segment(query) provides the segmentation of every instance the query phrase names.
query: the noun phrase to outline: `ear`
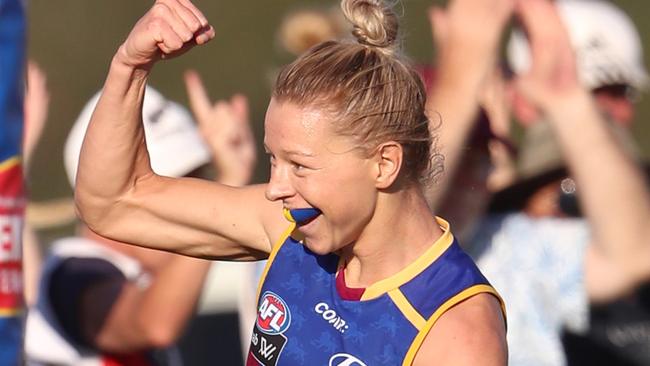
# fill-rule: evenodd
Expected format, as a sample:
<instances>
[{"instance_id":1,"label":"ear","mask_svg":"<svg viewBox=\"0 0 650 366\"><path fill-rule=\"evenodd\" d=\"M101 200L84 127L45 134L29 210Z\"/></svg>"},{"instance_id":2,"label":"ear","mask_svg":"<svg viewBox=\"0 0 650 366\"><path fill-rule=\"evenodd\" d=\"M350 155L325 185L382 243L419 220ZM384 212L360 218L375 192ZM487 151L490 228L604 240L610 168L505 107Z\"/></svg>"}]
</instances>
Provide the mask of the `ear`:
<instances>
[{"instance_id":1,"label":"ear","mask_svg":"<svg viewBox=\"0 0 650 366\"><path fill-rule=\"evenodd\" d=\"M400 172L403 159L403 150L402 145L394 141L391 141L380 144L376 151L376 171L375 184L378 189L387 189L396 181Z\"/></svg>"}]
</instances>

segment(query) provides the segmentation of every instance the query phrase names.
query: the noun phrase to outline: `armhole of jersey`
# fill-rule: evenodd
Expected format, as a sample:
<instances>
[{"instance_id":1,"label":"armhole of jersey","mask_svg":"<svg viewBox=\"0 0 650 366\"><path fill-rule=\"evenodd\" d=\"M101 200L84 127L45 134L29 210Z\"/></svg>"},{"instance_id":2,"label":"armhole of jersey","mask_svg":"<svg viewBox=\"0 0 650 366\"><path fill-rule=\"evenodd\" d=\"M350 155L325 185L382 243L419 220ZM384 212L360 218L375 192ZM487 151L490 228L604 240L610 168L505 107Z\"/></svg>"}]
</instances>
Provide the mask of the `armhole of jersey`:
<instances>
[{"instance_id":1,"label":"armhole of jersey","mask_svg":"<svg viewBox=\"0 0 650 366\"><path fill-rule=\"evenodd\" d=\"M417 353L428 333L442 315L453 306L471 297L481 293L489 293L496 297L499 302L504 318L507 325L505 305L504 301L492 286L484 284L480 284L469 287L449 299L440 306L431 316L427 321L425 325L419 332L412 343L406 355L402 366L410 366L414 360Z\"/></svg>"},{"instance_id":2,"label":"armhole of jersey","mask_svg":"<svg viewBox=\"0 0 650 366\"><path fill-rule=\"evenodd\" d=\"M422 330L426 325L426 321L421 315L413 306L404 295L399 288L397 288L388 292L389 296L402 313L411 323L418 331Z\"/></svg>"},{"instance_id":3,"label":"armhole of jersey","mask_svg":"<svg viewBox=\"0 0 650 366\"><path fill-rule=\"evenodd\" d=\"M255 304L258 305L260 293L266 276L278 252L287 239L295 229L296 225L293 222L283 233L273 246L270 254L264 269L261 275L258 283L256 300Z\"/></svg>"},{"instance_id":4,"label":"armhole of jersey","mask_svg":"<svg viewBox=\"0 0 650 366\"><path fill-rule=\"evenodd\" d=\"M3 161L0 161L0 171L8 170L9 169L13 167L21 164L21 160L20 156L13 156Z\"/></svg>"}]
</instances>

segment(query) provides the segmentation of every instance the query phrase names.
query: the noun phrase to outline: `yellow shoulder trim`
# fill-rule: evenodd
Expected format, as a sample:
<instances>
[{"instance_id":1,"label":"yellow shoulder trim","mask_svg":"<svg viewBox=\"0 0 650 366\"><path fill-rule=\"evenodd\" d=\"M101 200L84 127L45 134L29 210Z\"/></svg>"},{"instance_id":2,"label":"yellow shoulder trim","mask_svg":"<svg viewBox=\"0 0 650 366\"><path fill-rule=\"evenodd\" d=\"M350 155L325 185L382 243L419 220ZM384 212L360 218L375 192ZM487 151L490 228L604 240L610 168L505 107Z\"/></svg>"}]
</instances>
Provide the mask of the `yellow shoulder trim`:
<instances>
[{"instance_id":1,"label":"yellow shoulder trim","mask_svg":"<svg viewBox=\"0 0 650 366\"><path fill-rule=\"evenodd\" d=\"M0 308L0 317L14 317L22 314L24 309L20 308L15 308L17 309L9 308Z\"/></svg>"},{"instance_id":2,"label":"yellow shoulder trim","mask_svg":"<svg viewBox=\"0 0 650 366\"><path fill-rule=\"evenodd\" d=\"M361 300L367 300L376 298L389 291L398 287L411 280L442 255L449 247L453 242L453 236L451 233L449 223L441 218L436 217L437 222L443 231L443 233L429 249L420 257L401 271L394 275L378 282L366 288Z\"/></svg>"},{"instance_id":3,"label":"yellow shoulder trim","mask_svg":"<svg viewBox=\"0 0 650 366\"><path fill-rule=\"evenodd\" d=\"M501 297L491 285L480 284L467 288L449 299L439 307L427 321L425 326L423 327L415 338L408 351L403 362L402 366L410 366L428 333L440 317L448 310L455 305L471 297L480 293L489 293L495 296L499 301L505 319L506 314L505 309L505 305Z\"/></svg>"},{"instance_id":4,"label":"yellow shoulder trim","mask_svg":"<svg viewBox=\"0 0 650 366\"><path fill-rule=\"evenodd\" d=\"M262 285L275 257L285 241L289 237L296 227L295 223L292 223L283 233L279 239L274 244L268 258L264 269L260 277L258 284L256 300L256 307L258 303Z\"/></svg>"},{"instance_id":5,"label":"yellow shoulder trim","mask_svg":"<svg viewBox=\"0 0 650 366\"><path fill-rule=\"evenodd\" d=\"M0 171L6 170L16 165L20 165L21 160L20 156L15 156L1 162L0 163Z\"/></svg>"},{"instance_id":6,"label":"yellow shoulder trim","mask_svg":"<svg viewBox=\"0 0 650 366\"><path fill-rule=\"evenodd\" d=\"M416 309L412 305L404 295L399 288L389 291L388 294L389 296L397 306L403 314L413 325L418 331L422 329L426 324L426 321Z\"/></svg>"}]
</instances>

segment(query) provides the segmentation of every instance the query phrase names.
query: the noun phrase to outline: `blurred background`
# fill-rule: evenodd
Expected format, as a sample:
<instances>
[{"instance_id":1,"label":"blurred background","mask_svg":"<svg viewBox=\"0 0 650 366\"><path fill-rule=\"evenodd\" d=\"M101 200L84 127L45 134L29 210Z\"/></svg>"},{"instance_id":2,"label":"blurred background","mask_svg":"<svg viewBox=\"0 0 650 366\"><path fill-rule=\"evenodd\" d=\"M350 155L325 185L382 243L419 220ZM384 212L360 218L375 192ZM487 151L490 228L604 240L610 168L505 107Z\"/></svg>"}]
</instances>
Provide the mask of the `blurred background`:
<instances>
[{"instance_id":1,"label":"blurred background","mask_svg":"<svg viewBox=\"0 0 650 366\"><path fill-rule=\"evenodd\" d=\"M50 96L49 116L42 139L35 152L28 175L29 198L34 202L47 202L72 197L72 192L63 168L62 148L70 128L88 99L101 88L112 56L134 23L152 5L151 1L114 0L108 1L62 0L29 0L28 5L29 28L28 47L29 58L37 63L45 72ZM297 8L307 6L330 8L337 1L291 0L257 1L218 1L196 0L195 4L204 12L216 29L217 36L209 45L196 49L183 57L158 64L149 82L168 98L187 105L188 101L182 77L184 71L193 67L201 74L213 100L227 98L235 93L244 93L250 100L251 121L260 152L264 114L268 103L271 86L278 68L292 60L293 56L279 46L276 35L284 15ZM239 356L234 296L231 292L228 298L212 295L212 305L203 305L204 312L212 315L192 324L189 332L202 335L180 342L186 353L196 355L196 360L188 360L187 364L198 365L203 352L226 352L236 360ZM402 0L397 9L403 12L402 28L406 53L418 64L430 63L434 56L430 28L425 11L431 4L445 1L419 0ZM650 10L650 2L629 0L613 1L630 15L640 31L645 52L646 66L650 57L650 24L646 20ZM638 101L634 136L638 141L645 158L650 157L650 97L642 95ZM37 233L44 246L56 238L71 234L74 229L72 222L59 222L52 225L37 225ZM262 182L267 179L268 165L261 156L253 182ZM224 264L223 274L216 277L236 288L238 278L223 278L232 275ZM228 358L224 357L224 364L236 364Z\"/></svg>"}]
</instances>

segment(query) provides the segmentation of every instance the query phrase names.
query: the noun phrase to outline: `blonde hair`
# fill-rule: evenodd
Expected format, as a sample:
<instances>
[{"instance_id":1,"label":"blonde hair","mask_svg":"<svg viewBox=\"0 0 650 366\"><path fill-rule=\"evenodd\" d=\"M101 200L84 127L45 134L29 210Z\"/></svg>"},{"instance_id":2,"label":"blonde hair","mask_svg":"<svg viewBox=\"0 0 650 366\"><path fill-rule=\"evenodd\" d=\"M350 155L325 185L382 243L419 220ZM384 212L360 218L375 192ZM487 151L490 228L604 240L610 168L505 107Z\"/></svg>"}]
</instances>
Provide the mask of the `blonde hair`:
<instances>
[{"instance_id":1,"label":"blonde hair","mask_svg":"<svg viewBox=\"0 0 650 366\"><path fill-rule=\"evenodd\" d=\"M282 49L296 56L298 56L317 44L329 40L339 39L343 35L344 31L337 20L336 13L327 9L323 9L314 7L309 7L296 10L286 15L280 25L277 37L280 45Z\"/></svg>"},{"instance_id":2,"label":"blonde hair","mask_svg":"<svg viewBox=\"0 0 650 366\"><path fill-rule=\"evenodd\" d=\"M442 169L441 159L431 159L439 155L432 152L433 141L425 113L425 88L418 74L401 54L398 39L398 20L396 14L380 0L341 0L341 7L345 16L353 25L353 34L358 42L326 41L313 47L280 72L273 93L273 98L280 102L286 101L323 110L333 121L334 132L352 137L366 153L371 153L379 144L392 140L401 144L405 153L400 174L408 179L426 183Z\"/></svg>"}]
</instances>

